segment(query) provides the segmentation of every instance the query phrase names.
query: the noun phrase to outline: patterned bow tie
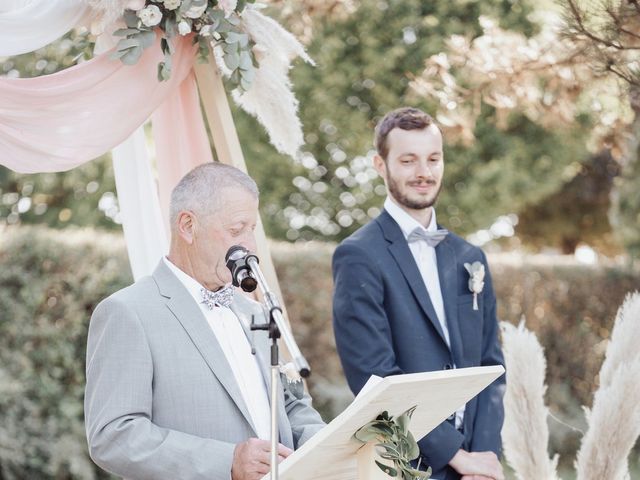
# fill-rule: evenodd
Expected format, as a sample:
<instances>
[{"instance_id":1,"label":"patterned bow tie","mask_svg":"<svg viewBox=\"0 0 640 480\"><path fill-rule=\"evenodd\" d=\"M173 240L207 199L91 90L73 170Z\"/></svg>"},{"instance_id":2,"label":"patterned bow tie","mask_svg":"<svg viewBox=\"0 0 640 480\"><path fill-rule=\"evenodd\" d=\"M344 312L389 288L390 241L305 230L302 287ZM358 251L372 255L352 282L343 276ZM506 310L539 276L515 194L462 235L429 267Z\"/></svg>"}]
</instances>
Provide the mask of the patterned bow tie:
<instances>
[{"instance_id":1,"label":"patterned bow tie","mask_svg":"<svg viewBox=\"0 0 640 480\"><path fill-rule=\"evenodd\" d=\"M234 288L232 285L228 285L217 291L211 291L204 288L201 289L201 293L203 298L203 302L211 311L216 306L226 307L228 308L232 303L234 295Z\"/></svg>"},{"instance_id":2,"label":"patterned bow tie","mask_svg":"<svg viewBox=\"0 0 640 480\"><path fill-rule=\"evenodd\" d=\"M436 247L441 241L445 239L449 232L445 229L439 229L435 231L427 231L420 227L416 227L409 235L407 240L410 243L418 241L425 241L428 245L432 247Z\"/></svg>"}]
</instances>

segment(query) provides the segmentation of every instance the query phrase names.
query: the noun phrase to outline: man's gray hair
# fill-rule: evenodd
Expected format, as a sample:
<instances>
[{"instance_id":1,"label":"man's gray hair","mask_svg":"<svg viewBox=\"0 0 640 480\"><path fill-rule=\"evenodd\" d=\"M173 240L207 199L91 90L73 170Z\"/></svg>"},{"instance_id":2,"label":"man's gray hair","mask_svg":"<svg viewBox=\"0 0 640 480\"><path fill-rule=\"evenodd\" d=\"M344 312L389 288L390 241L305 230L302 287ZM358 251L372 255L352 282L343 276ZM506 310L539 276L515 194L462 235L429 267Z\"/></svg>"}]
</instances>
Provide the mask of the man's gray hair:
<instances>
[{"instance_id":1,"label":"man's gray hair","mask_svg":"<svg viewBox=\"0 0 640 480\"><path fill-rule=\"evenodd\" d=\"M170 206L170 215L171 229L175 228L179 213L183 211L191 211L197 214L208 214L216 212L222 204L221 192L227 188L243 188L257 198L260 192L254 180L245 173L235 167L217 162L208 162L193 169L182 178L171 193Z\"/></svg>"}]
</instances>

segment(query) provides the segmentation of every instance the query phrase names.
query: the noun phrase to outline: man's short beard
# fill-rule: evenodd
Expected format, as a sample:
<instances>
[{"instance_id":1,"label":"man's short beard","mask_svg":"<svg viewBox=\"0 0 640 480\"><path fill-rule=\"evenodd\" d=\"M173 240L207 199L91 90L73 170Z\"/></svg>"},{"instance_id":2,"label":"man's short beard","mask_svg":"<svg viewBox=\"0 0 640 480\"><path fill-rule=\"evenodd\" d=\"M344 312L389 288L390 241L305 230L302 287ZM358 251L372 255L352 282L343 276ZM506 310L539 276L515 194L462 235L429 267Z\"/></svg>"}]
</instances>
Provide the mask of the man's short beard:
<instances>
[{"instance_id":1,"label":"man's short beard","mask_svg":"<svg viewBox=\"0 0 640 480\"><path fill-rule=\"evenodd\" d=\"M410 199L407 195L403 195L399 190L397 182L390 176L388 178L388 190L391 195L400 205L413 210L421 210L432 207L437 201L440 192L442 188L442 184L441 182L433 198L429 200L415 201Z\"/></svg>"}]
</instances>

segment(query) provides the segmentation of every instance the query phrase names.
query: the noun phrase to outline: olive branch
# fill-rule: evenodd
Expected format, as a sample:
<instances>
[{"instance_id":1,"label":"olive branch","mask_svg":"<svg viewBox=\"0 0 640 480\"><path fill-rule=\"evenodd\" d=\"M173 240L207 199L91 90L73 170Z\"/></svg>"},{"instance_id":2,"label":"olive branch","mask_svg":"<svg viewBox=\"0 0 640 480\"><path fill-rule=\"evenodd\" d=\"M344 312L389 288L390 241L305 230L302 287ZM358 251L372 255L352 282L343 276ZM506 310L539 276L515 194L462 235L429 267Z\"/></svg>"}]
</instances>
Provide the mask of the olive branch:
<instances>
[{"instance_id":1,"label":"olive branch","mask_svg":"<svg viewBox=\"0 0 640 480\"><path fill-rule=\"evenodd\" d=\"M417 406L414 406L396 418L389 415L387 411L382 412L376 419L364 425L355 432L354 438L364 443L377 441L378 453L382 459L393 461L393 467L375 460L376 465L385 473L391 477L397 478L399 477L403 480L417 480L428 479L431 474L431 467L424 471L420 471L420 459L416 468L411 467L411 462L419 457L420 453L418 445L408 428L411 417Z\"/></svg>"}]
</instances>

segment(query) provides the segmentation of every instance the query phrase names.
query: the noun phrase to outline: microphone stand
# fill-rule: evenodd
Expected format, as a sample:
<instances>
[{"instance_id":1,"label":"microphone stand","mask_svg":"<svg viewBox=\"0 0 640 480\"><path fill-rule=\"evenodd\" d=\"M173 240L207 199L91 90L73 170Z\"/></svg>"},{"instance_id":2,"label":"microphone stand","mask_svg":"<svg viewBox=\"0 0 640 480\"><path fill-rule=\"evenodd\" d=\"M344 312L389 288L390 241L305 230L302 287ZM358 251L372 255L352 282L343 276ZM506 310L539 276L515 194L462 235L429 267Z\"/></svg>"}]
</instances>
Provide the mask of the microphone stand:
<instances>
[{"instance_id":1,"label":"microphone stand","mask_svg":"<svg viewBox=\"0 0 640 480\"><path fill-rule=\"evenodd\" d=\"M277 389L279 370L279 355L278 340L282 334L286 345L293 358L293 361L301 376L307 378L310 374L310 368L288 330L276 296L269 288L258 264L256 255L248 254L245 260L251 269L251 272L256 280L264 299L264 303L269 313L269 322L264 324L251 324L251 330L268 330L269 337L272 341L270 352L270 369L271 377L270 392L271 414L271 439L270 480L278 480L278 425L277 421L278 401Z\"/></svg>"}]
</instances>

